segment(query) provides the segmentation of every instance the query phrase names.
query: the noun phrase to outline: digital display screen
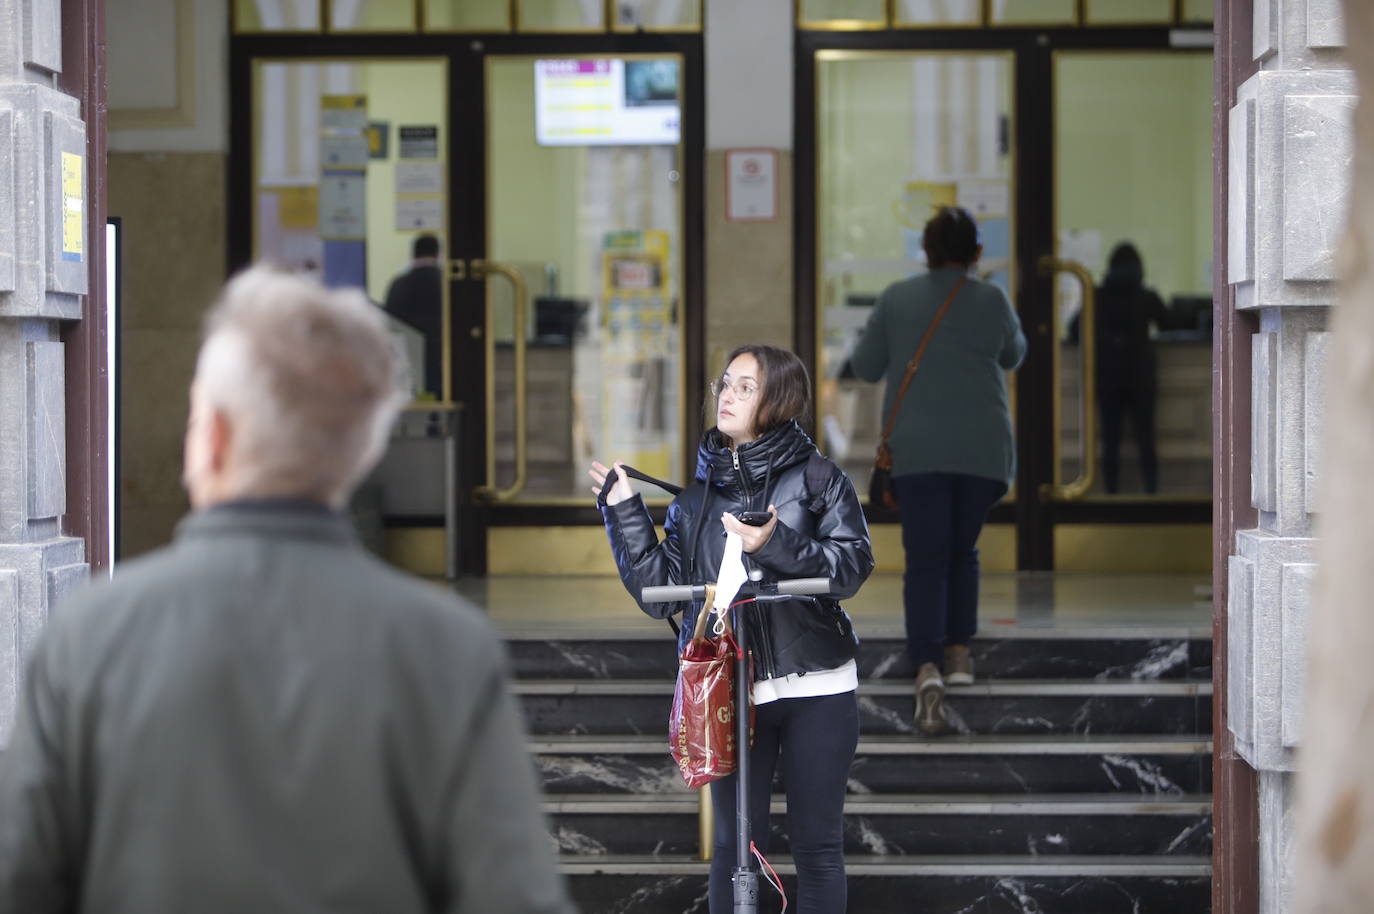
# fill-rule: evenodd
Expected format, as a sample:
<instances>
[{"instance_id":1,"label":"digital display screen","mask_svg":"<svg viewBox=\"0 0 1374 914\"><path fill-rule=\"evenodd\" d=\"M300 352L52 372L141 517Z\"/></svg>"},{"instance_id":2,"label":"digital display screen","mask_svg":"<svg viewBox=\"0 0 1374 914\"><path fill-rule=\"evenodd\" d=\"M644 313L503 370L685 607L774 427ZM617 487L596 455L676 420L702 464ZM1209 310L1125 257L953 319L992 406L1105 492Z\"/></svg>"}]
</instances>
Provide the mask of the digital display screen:
<instances>
[{"instance_id":1,"label":"digital display screen","mask_svg":"<svg viewBox=\"0 0 1374 914\"><path fill-rule=\"evenodd\" d=\"M541 146L629 145L670 145L680 142L680 111L678 89L679 65L675 59L624 60L616 58L536 60L535 65L536 139Z\"/></svg>"}]
</instances>

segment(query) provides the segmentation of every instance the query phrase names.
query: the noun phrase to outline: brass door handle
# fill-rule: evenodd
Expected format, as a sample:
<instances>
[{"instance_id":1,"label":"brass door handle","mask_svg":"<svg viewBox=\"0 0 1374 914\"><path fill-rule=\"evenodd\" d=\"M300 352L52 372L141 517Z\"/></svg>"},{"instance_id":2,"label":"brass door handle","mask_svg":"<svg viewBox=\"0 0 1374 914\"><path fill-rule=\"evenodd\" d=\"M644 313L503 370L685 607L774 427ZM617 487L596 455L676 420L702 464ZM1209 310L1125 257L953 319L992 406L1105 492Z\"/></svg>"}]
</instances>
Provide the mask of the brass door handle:
<instances>
[{"instance_id":1,"label":"brass door handle","mask_svg":"<svg viewBox=\"0 0 1374 914\"><path fill-rule=\"evenodd\" d=\"M1041 484L1040 495L1044 501L1070 501L1080 499L1090 490L1095 480L1097 440L1095 294L1093 277L1085 265L1045 255L1037 264L1042 275L1071 274L1078 280L1082 288L1079 334L1081 369L1081 458L1079 475L1068 483L1062 482L1057 443L1060 439L1058 402L1060 397L1057 349L1054 394L1056 406L1054 427L1056 460L1053 469L1053 482ZM1053 330L1052 338L1055 346L1059 345L1059 316L1056 308L1051 323Z\"/></svg>"},{"instance_id":2,"label":"brass door handle","mask_svg":"<svg viewBox=\"0 0 1374 914\"><path fill-rule=\"evenodd\" d=\"M493 305L489 289L486 298L484 324L486 370L485 375L487 485L477 486L473 493L480 499L495 503L508 502L516 498L525 487L527 481L528 431L526 316L528 301L527 285L519 272L509 265L487 260L471 260L470 265L471 278L484 279L497 274L511 282L514 295L515 458L516 473L511 485L504 487L495 486L496 465L495 442L495 361L496 352Z\"/></svg>"}]
</instances>

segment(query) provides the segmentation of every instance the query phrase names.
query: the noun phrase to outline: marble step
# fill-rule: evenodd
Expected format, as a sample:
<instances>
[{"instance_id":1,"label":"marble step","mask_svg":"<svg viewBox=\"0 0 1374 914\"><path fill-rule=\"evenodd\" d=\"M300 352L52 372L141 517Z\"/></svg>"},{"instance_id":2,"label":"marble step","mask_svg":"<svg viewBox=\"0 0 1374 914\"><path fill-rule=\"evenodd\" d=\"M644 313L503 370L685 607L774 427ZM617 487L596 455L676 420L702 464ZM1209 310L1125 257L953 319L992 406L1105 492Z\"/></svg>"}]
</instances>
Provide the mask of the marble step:
<instances>
[{"instance_id":1,"label":"marble step","mask_svg":"<svg viewBox=\"0 0 1374 914\"><path fill-rule=\"evenodd\" d=\"M954 735L931 739L900 736L863 736L849 777L852 794L952 793L1063 794L1120 793L1145 797L1202 794L1211 789L1211 739L1181 736L1053 735L1049 736ZM662 737L535 736L528 740L546 793L661 793L684 789Z\"/></svg>"},{"instance_id":2,"label":"marble step","mask_svg":"<svg viewBox=\"0 0 1374 914\"><path fill-rule=\"evenodd\" d=\"M1190 735L1211 733L1211 683L1185 680L1105 680L1101 681L983 680L971 686L950 686L947 701L951 726L956 733L1027 734L1063 733L1100 734L1148 733ZM652 735L665 730L674 687L672 678L652 680L619 680L551 679L517 681L515 685L531 730L537 734ZM859 690L860 724L863 734L914 734L912 686L904 681L866 680Z\"/></svg>"},{"instance_id":3,"label":"marble step","mask_svg":"<svg viewBox=\"0 0 1374 914\"><path fill-rule=\"evenodd\" d=\"M845 811L845 854L850 855L895 856L922 855L1006 855L1028 853L1033 856L1094 855L1205 855L1211 852L1211 800L1203 795L1148 801L1121 795L1078 797L1044 796L1021 797L892 795L848 798ZM681 795L548 796L544 804L559 851L573 856L640 853L693 855L699 851L699 798L694 792ZM785 853L788 849L784 800L779 794L772 800L771 851Z\"/></svg>"},{"instance_id":4,"label":"marble step","mask_svg":"<svg viewBox=\"0 0 1374 914\"><path fill-rule=\"evenodd\" d=\"M1074 630L1072 638L1062 630L1047 633L1024 628L1013 635L989 634L976 638L971 647L979 679L1209 680L1211 676L1211 640L1191 637L1186 633L1140 631L1127 635L1118 630ZM517 679L669 679L676 675L676 646L665 624L662 636L589 639L514 638L507 641L514 673ZM915 672L901 639L863 638L857 659L862 678L875 680L911 681Z\"/></svg>"},{"instance_id":5,"label":"marble step","mask_svg":"<svg viewBox=\"0 0 1374 914\"><path fill-rule=\"evenodd\" d=\"M975 860L945 856L847 857L848 911L890 914L1029 914L1036 912L1071 914L1203 914L1210 910L1211 870L1210 857L1078 857L986 856ZM583 911L629 914L706 914L706 863L686 857L608 856L596 858L561 858L560 863L575 901ZM794 869L786 856L770 861L782 877L792 908L796 905ZM760 914L777 914L781 907L775 892L761 884Z\"/></svg>"}]
</instances>

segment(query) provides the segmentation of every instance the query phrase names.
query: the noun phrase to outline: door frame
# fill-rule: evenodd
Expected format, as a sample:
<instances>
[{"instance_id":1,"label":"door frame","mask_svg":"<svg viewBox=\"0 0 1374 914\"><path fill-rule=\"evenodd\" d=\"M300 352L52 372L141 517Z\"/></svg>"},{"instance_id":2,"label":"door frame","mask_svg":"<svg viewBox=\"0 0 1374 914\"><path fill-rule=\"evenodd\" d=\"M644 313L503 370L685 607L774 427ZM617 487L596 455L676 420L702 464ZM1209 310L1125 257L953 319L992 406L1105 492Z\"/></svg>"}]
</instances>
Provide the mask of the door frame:
<instances>
[{"instance_id":1,"label":"door frame","mask_svg":"<svg viewBox=\"0 0 1374 914\"><path fill-rule=\"evenodd\" d=\"M819 52L828 50L1012 52L1014 61L1013 118L1015 201L1015 302L1029 345L1023 366L1016 374L1017 499L995 506L988 522L1016 524L1018 570L1053 570L1054 532L1059 524L1203 524L1211 521L1210 501L1160 498L1136 501L1048 502L1037 497L1041 484L1053 480L1054 435L1040 433L1053 426L1053 278L1040 275L1036 264L1042 256L1055 253L1054 56L1057 51L1166 51L1197 54L1205 48L1174 45L1174 33L1201 31L1170 26L1126 27L1077 26L1048 28L900 29L877 31L795 31L794 195L797 207L794 239L795 347L815 377L818 210L816 189L818 176L816 67ZM883 522L870 514L869 523Z\"/></svg>"},{"instance_id":2,"label":"door frame","mask_svg":"<svg viewBox=\"0 0 1374 914\"><path fill-rule=\"evenodd\" d=\"M696 32L566 34L262 34L230 36L229 159L226 189L228 271L232 273L250 264L253 254L253 62L258 59L443 58L448 59L448 259L468 261L487 258L487 152L486 59L495 56L610 56L634 54L676 54L682 59L682 294L677 306L681 315L684 367L682 465L691 466L704 423L700 411L690 408L704 397L705 183L705 91L703 34ZM485 351L472 334L483 324L485 285L478 280L449 280L453 315L450 338L454 400L459 402L456 499L457 535L449 548L457 551L456 566L460 574L486 574L488 528L503 526L599 526L603 519L589 497L586 506L530 503L491 505L474 498L472 489L486 482ZM443 526L443 517L407 519L406 525ZM650 507L657 523L664 522L665 507Z\"/></svg>"}]
</instances>

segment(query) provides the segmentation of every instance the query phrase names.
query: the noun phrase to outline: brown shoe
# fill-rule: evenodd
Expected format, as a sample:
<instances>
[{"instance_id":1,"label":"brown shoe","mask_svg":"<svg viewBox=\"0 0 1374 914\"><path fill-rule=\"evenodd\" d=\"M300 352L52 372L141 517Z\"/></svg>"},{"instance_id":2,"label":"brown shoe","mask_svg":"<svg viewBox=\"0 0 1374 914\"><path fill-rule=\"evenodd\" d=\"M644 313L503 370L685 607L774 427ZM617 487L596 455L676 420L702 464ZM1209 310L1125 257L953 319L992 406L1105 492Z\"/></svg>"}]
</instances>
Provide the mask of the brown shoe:
<instances>
[{"instance_id":1,"label":"brown shoe","mask_svg":"<svg viewBox=\"0 0 1374 914\"><path fill-rule=\"evenodd\" d=\"M951 645L944 648L944 673L947 684L952 686L957 685L961 686L972 685L974 681L972 660L969 648L965 645Z\"/></svg>"},{"instance_id":2,"label":"brown shoe","mask_svg":"<svg viewBox=\"0 0 1374 914\"><path fill-rule=\"evenodd\" d=\"M928 735L936 735L942 732L948 727L944 704L945 686L939 670L933 663L924 663L919 668L916 680L914 721L921 732Z\"/></svg>"}]
</instances>

